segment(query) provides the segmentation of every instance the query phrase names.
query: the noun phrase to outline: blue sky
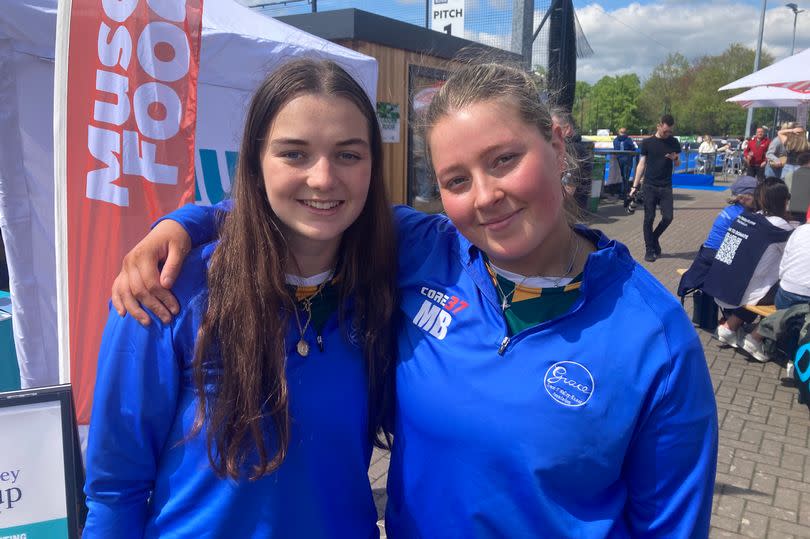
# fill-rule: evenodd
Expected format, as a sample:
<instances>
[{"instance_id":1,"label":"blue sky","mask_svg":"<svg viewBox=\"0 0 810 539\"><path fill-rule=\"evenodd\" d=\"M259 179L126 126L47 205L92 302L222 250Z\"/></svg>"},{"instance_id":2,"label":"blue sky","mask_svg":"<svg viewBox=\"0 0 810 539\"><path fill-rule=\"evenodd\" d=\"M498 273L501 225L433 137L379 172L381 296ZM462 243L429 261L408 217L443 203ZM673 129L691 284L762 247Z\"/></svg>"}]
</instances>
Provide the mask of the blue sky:
<instances>
[{"instance_id":1,"label":"blue sky","mask_svg":"<svg viewBox=\"0 0 810 539\"><path fill-rule=\"evenodd\" d=\"M629 2L625 0L573 0L577 16L594 53L591 57L578 60L577 79L593 83L603 76L636 73L642 80L671 52L679 52L692 59L708 54L719 54L734 42L755 48L761 9L761 0L666 0ZM512 0L466 0L465 37L501 48L509 48L511 27L510 19ZM318 0L319 10L356 7L416 24L424 23L424 0ZM767 5L763 48L778 60L790 54L793 24L793 14L783 1L772 1ZM806 13L799 13L796 36L796 52L810 47L810 0L794 0ZM265 11L271 15L306 12L310 9L306 1L284 7L275 7ZM540 39L535 45L534 63L544 64L544 43ZM539 22L550 0L536 0L535 22ZM248 5L260 0L238 0Z\"/></svg>"}]
</instances>

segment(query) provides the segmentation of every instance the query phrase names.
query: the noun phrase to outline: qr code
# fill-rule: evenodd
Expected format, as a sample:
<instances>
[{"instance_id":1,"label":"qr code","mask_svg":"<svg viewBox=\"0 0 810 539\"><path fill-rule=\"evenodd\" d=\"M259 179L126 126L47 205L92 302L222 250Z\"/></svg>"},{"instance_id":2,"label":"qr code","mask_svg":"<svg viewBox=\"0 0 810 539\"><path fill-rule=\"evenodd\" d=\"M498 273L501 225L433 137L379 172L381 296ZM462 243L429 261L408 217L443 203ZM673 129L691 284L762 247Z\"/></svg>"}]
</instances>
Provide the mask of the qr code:
<instances>
[{"instance_id":1,"label":"qr code","mask_svg":"<svg viewBox=\"0 0 810 539\"><path fill-rule=\"evenodd\" d=\"M715 258L720 261L728 265L731 265L737 250L742 240L743 239L730 233L727 233L724 238Z\"/></svg>"}]
</instances>

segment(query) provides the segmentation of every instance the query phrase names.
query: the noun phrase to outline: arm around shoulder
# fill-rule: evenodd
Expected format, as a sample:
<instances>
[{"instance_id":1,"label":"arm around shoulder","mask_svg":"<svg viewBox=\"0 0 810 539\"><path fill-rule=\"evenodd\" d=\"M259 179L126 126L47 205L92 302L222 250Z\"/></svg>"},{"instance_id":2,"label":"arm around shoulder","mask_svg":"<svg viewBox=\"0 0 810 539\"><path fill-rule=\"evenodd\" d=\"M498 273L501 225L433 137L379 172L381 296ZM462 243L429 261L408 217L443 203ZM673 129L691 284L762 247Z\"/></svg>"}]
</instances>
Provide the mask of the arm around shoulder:
<instances>
[{"instance_id":1,"label":"arm around shoulder","mask_svg":"<svg viewBox=\"0 0 810 539\"><path fill-rule=\"evenodd\" d=\"M156 224L166 219L175 221L183 227L191 239L192 247L196 247L212 241L216 236L219 217L231 211L232 203L231 199L226 199L213 206L201 206L193 204L188 204L168 214L159 220Z\"/></svg>"}]
</instances>

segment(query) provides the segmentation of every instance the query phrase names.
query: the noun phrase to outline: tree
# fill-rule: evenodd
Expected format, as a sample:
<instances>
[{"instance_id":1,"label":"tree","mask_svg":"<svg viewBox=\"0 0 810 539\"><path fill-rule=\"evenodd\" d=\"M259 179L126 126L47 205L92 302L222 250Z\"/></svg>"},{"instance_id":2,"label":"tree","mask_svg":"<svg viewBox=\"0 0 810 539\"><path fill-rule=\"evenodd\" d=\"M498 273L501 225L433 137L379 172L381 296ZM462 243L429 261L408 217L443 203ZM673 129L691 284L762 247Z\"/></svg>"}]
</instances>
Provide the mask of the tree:
<instances>
[{"instance_id":1,"label":"tree","mask_svg":"<svg viewBox=\"0 0 810 539\"><path fill-rule=\"evenodd\" d=\"M651 127L658 123L661 114L670 113L676 118L678 131L682 133L706 133L718 135L740 134L744 128L746 112L739 106L724 101L736 92L717 92L718 88L751 72L754 59L754 51L739 44L733 44L720 55L700 57L691 63L679 53L670 54L666 60L657 66L642 87L639 103L640 115L644 124ZM760 110L755 113L755 124L767 123L771 111ZM768 66L774 59L764 51L761 60L762 67Z\"/></svg>"},{"instance_id":2,"label":"tree","mask_svg":"<svg viewBox=\"0 0 810 539\"><path fill-rule=\"evenodd\" d=\"M591 133L590 125L586 121L586 112L589 107L590 99L590 94L592 86L586 82L582 81L577 81L575 87L575 94L574 103L572 109L572 116L577 123L581 133Z\"/></svg>"},{"instance_id":3,"label":"tree","mask_svg":"<svg viewBox=\"0 0 810 539\"><path fill-rule=\"evenodd\" d=\"M599 112L596 119L596 128L607 128L615 132L618 128L623 126L633 130L637 127L637 106L641 88L640 81L636 74L628 74L612 77L604 77L594 85L591 93L596 106Z\"/></svg>"},{"instance_id":4,"label":"tree","mask_svg":"<svg viewBox=\"0 0 810 539\"><path fill-rule=\"evenodd\" d=\"M662 114L671 114L675 115L678 111L678 96L682 94L690 67L689 61L681 53L670 53L662 63L656 66L642 88L639 100L640 117L648 129L657 124Z\"/></svg>"},{"instance_id":5,"label":"tree","mask_svg":"<svg viewBox=\"0 0 810 539\"><path fill-rule=\"evenodd\" d=\"M575 119L580 125L581 133L595 133L597 129L606 128L614 132L620 127L625 126L632 131L638 127L637 107L638 97L641 90L640 81L635 74L628 74L613 77L605 76L592 86L582 81L577 81L574 105L572 112Z\"/></svg>"}]
</instances>

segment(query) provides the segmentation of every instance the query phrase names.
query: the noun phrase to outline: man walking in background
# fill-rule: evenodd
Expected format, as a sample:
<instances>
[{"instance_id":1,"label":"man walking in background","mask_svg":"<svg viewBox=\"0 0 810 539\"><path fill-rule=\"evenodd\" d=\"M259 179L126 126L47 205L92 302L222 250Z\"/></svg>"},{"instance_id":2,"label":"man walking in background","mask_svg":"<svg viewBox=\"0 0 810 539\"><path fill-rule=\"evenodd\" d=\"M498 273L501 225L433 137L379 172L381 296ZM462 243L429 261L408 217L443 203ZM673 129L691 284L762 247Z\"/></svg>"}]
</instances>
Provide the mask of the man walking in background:
<instances>
[{"instance_id":1,"label":"man walking in background","mask_svg":"<svg viewBox=\"0 0 810 539\"><path fill-rule=\"evenodd\" d=\"M748 141L743 153L743 157L747 166L746 175L757 178L761 182L765 177L765 167L767 163L766 157L766 153L769 147L770 141L765 134L765 130L761 127L756 129L756 135Z\"/></svg>"},{"instance_id":2,"label":"man walking in background","mask_svg":"<svg viewBox=\"0 0 810 539\"><path fill-rule=\"evenodd\" d=\"M622 189L621 191L622 199L626 198L628 191L628 187L634 155L628 154L618 154L616 157L620 170L622 181ZM626 128L622 127L618 131L618 135L614 138L613 143L614 150L620 151L635 152L637 148L635 142L627 135Z\"/></svg>"},{"instance_id":3,"label":"man walking in background","mask_svg":"<svg viewBox=\"0 0 810 539\"><path fill-rule=\"evenodd\" d=\"M655 135L642 141L640 147L640 159L636 169L636 175L630 192L631 196L638 190L643 178L644 214L643 229L645 245L645 261L654 262L661 254L660 237L672 221L674 212L673 207L672 175L674 168L680 164L679 156L681 149L678 141L673 135L674 118L668 114L662 116L657 126ZM661 207L661 221L653 230L656 208Z\"/></svg>"}]
</instances>

